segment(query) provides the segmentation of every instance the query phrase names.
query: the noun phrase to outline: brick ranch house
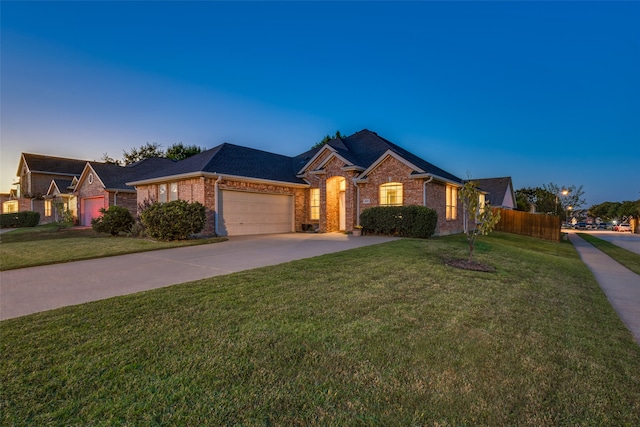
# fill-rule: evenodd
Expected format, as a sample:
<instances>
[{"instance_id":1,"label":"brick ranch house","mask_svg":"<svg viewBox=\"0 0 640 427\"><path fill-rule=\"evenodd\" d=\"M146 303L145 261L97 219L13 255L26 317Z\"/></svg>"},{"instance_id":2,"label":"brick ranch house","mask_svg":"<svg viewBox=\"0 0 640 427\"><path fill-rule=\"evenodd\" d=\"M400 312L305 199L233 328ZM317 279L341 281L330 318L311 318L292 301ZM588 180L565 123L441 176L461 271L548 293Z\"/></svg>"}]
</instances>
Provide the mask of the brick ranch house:
<instances>
[{"instance_id":1,"label":"brick ranch house","mask_svg":"<svg viewBox=\"0 0 640 427\"><path fill-rule=\"evenodd\" d=\"M169 201L178 199L201 202L207 209L206 234L236 235L316 230L320 232L351 231L358 224L360 212L369 207L378 206L423 205L434 209L438 212L437 235L443 235L462 232L462 208L457 199L457 193L464 181L366 129L347 137L334 139L321 146L294 157L285 156L226 143L181 161L169 164L126 184L136 189L138 205L147 201Z\"/></svg>"}]
</instances>

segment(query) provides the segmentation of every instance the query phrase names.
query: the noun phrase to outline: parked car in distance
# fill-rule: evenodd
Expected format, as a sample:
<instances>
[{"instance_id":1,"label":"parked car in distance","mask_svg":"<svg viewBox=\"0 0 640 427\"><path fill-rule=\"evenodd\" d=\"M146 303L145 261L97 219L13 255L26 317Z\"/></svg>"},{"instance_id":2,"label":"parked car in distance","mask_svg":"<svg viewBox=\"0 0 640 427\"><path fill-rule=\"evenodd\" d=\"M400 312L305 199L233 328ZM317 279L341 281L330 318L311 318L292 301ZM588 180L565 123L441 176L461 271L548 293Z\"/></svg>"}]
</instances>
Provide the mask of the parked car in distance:
<instances>
[{"instance_id":1,"label":"parked car in distance","mask_svg":"<svg viewBox=\"0 0 640 427\"><path fill-rule=\"evenodd\" d=\"M597 229L605 230L609 229L609 225L606 223L600 223L597 225Z\"/></svg>"},{"instance_id":2,"label":"parked car in distance","mask_svg":"<svg viewBox=\"0 0 640 427\"><path fill-rule=\"evenodd\" d=\"M631 227L629 223L622 223L617 226L617 231L622 232L628 231L631 232Z\"/></svg>"},{"instance_id":3,"label":"parked car in distance","mask_svg":"<svg viewBox=\"0 0 640 427\"><path fill-rule=\"evenodd\" d=\"M579 222L574 225L574 229L587 229L587 223L585 222Z\"/></svg>"}]
</instances>

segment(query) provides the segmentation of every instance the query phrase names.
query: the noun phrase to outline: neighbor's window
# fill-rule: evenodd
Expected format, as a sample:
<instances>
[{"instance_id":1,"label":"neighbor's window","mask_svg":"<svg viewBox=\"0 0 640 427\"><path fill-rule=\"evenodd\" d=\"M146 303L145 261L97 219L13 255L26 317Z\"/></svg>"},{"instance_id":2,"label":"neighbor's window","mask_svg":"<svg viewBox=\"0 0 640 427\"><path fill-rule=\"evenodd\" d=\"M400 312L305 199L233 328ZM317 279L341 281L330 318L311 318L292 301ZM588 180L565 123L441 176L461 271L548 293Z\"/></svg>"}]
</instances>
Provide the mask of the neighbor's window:
<instances>
[{"instance_id":1,"label":"neighbor's window","mask_svg":"<svg viewBox=\"0 0 640 427\"><path fill-rule=\"evenodd\" d=\"M457 196L458 191L457 187L447 186L446 189L446 220L455 220L457 217Z\"/></svg>"},{"instance_id":2,"label":"neighbor's window","mask_svg":"<svg viewBox=\"0 0 640 427\"><path fill-rule=\"evenodd\" d=\"M158 195L158 201L161 203L167 202L167 185L165 184L160 184L158 190L159 194Z\"/></svg>"},{"instance_id":3,"label":"neighbor's window","mask_svg":"<svg viewBox=\"0 0 640 427\"><path fill-rule=\"evenodd\" d=\"M320 220L320 188L310 188L310 220Z\"/></svg>"},{"instance_id":4,"label":"neighbor's window","mask_svg":"<svg viewBox=\"0 0 640 427\"><path fill-rule=\"evenodd\" d=\"M486 205L486 197L484 194L480 194L479 197L479 210L482 211L483 211Z\"/></svg>"},{"instance_id":5,"label":"neighbor's window","mask_svg":"<svg viewBox=\"0 0 640 427\"><path fill-rule=\"evenodd\" d=\"M403 187L402 183L393 182L380 185L380 206L403 206Z\"/></svg>"},{"instance_id":6,"label":"neighbor's window","mask_svg":"<svg viewBox=\"0 0 640 427\"><path fill-rule=\"evenodd\" d=\"M45 217L49 217L52 216L52 200L49 199L44 201Z\"/></svg>"},{"instance_id":7,"label":"neighbor's window","mask_svg":"<svg viewBox=\"0 0 640 427\"><path fill-rule=\"evenodd\" d=\"M3 213L14 213L18 212L19 206L18 201L14 200L15 201L10 201L4 202L3 207Z\"/></svg>"},{"instance_id":8,"label":"neighbor's window","mask_svg":"<svg viewBox=\"0 0 640 427\"><path fill-rule=\"evenodd\" d=\"M178 184L176 183L171 183L170 186L170 201L173 201L178 200Z\"/></svg>"}]
</instances>

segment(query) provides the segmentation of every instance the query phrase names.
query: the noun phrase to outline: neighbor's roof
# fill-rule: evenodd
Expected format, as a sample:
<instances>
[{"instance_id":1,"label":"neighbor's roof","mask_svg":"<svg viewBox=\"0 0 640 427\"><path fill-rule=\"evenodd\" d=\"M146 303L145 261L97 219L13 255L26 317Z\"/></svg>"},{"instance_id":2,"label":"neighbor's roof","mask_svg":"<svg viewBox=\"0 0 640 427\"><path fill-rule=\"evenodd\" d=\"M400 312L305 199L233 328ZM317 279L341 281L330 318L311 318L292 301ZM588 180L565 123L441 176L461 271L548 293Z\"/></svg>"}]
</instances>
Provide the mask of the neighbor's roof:
<instances>
[{"instance_id":1,"label":"neighbor's roof","mask_svg":"<svg viewBox=\"0 0 640 427\"><path fill-rule=\"evenodd\" d=\"M28 167L31 172L49 173L54 174L79 176L82 172L88 160L84 160L56 157L52 156L28 153L22 153L17 174L19 176L21 172L22 165L22 161L26 162Z\"/></svg>"},{"instance_id":2,"label":"neighbor's roof","mask_svg":"<svg viewBox=\"0 0 640 427\"><path fill-rule=\"evenodd\" d=\"M503 202L505 195L509 190L513 191L513 189L511 177L500 177L496 178L474 179L471 180L477 182L479 188L488 192L489 194L489 203L494 206L501 206Z\"/></svg>"},{"instance_id":3,"label":"neighbor's roof","mask_svg":"<svg viewBox=\"0 0 640 427\"><path fill-rule=\"evenodd\" d=\"M104 185L106 190L122 190L135 191L134 187L126 184L127 182L134 181L141 177L145 176L159 170L164 170L176 162L170 159L153 157L155 158L148 158L126 166L121 166L116 164L93 162L88 162Z\"/></svg>"}]
</instances>

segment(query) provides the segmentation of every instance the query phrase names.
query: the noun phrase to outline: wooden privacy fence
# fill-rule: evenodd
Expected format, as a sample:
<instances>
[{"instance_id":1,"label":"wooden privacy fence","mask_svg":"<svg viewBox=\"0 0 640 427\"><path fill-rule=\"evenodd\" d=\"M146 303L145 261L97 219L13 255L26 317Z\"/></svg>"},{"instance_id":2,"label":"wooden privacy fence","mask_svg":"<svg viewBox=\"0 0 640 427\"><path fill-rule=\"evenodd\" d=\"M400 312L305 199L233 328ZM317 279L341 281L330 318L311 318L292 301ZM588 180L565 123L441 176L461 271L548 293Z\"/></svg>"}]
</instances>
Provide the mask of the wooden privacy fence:
<instances>
[{"instance_id":1,"label":"wooden privacy fence","mask_svg":"<svg viewBox=\"0 0 640 427\"><path fill-rule=\"evenodd\" d=\"M500 214L500 220L494 230L529 236L548 240L556 242L560 242L561 236L561 221L559 216L540 214L534 214L518 211L495 208L493 210L498 210Z\"/></svg>"}]
</instances>

